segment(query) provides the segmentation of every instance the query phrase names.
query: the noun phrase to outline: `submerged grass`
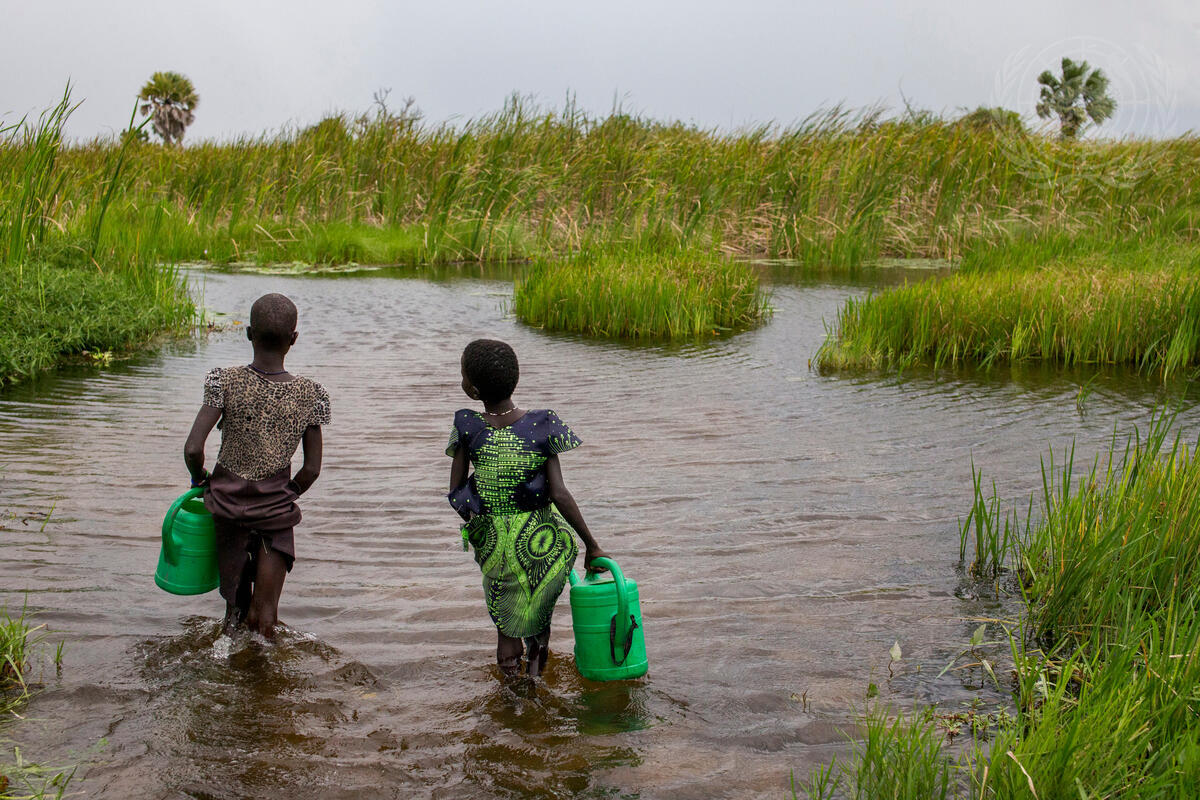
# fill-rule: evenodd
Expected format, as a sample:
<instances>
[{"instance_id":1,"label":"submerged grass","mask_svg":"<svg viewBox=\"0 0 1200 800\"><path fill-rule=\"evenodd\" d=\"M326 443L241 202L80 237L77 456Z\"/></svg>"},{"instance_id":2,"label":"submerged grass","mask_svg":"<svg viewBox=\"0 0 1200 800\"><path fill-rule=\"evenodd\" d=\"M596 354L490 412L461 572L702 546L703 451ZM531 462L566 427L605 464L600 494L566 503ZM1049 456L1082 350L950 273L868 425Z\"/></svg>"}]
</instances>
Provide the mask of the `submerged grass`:
<instances>
[{"instance_id":1,"label":"submerged grass","mask_svg":"<svg viewBox=\"0 0 1200 800\"><path fill-rule=\"evenodd\" d=\"M13 710L21 705L28 695L26 676L31 646L30 636L35 631L31 627L24 612L15 618L6 609L0 609L0 718L7 717Z\"/></svg>"},{"instance_id":2,"label":"submerged grass","mask_svg":"<svg viewBox=\"0 0 1200 800\"><path fill-rule=\"evenodd\" d=\"M550 330L635 339L677 339L701 337L753 326L769 313L764 294L759 290L757 274L750 265L704 251L662 255L627 249L603 252L587 251L569 260L538 260L517 280L514 292L513 311L523 322Z\"/></svg>"},{"instance_id":3,"label":"submerged grass","mask_svg":"<svg viewBox=\"0 0 1200 800\"><path fill-rule=\"evenodd\" d=\"M926 362L935 366L1044 360L1061 364L1125 364L1165 377L1185 371L1200 362L1200 245L1183 241L1152 240L1115 243L1092 242L1057 261L1036 268L1011 265L1023 257L1021 248L999 251L1000 267L977 264L955 275L905 286L863 299L849 299L840 311L836 331L829 336L814 360L821 369L868 368L905 368Z\"/></svg>"},{"instance_id":4,"label":"submerged grass","mask_svg":"<svg viewBox=\"0 0 1200 800\"><path fill-rule=\"evenodd\" d=\"M1011 569L1023 592L1027 616L1010 636L1016 720L951 764L948 753L910 746L926 737L920 722L870 728L887 743L861 745L847 777L875 781L872 770L882 768L886 781L864 784L907 788L910 774L933 775L941 766L958 771L957 796L975 798L1172 798L1192 796L1200 781L1200 462L1196 448L1170 436L1170 417L1158 416L1146 437L1115 446L1085 474L1077 477L1070 454L1061 464L1044 463L1039 521L1004 511L985 496L976 477L976 501L964 531L964 550L981 554L972 571L983 574ZM830 783L828 768L813 774L810 797L829 797L822 788ZM910 750L915 764L894 764L877 753ZM926 786L869 796L930 797Z\"/></svg>"},{"instance_id":5,"label":"submerged grass","mask_svg":"<svg viewBox=\"0 0 1200 800\"><path fill-rule=\"evenodd\" d=\"M28 673L41 626L32 626L24 611L14 618L6 608L0 610L0 723L16 714L29 697ZM13 747L11 763L7 758L0 760L0 800L37 800L63 797L74 774L74 769L53 769L25 760L19 748Z\"/></svg>"}]
</instances>

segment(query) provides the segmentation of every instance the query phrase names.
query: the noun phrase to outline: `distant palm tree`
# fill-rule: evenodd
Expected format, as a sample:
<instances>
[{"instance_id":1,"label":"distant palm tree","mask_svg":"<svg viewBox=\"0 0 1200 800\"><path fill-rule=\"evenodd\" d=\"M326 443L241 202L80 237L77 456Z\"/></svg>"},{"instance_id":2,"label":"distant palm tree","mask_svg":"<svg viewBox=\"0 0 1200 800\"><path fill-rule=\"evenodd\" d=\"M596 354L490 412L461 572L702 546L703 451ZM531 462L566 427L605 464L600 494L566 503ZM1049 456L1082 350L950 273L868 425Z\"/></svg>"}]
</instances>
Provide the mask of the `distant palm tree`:
<instances>
[{"instance_id":1,"label":"distant palm tree","mask_svg":"<svg viewBox=\"0 0 1200 800\"><path fill-rule=\"evenodd\" d=\"M153 114L152 122L155 133L168 145L181 143L186 128L194 121L194 110L199 100L192 83L186 76L173 72L155 72L141 90L137 98L143 102L139 111L143 115Z\"/></svg>"},{"instance_id":2,"label":"distant palm tree","mask_svg":"<svg viewBox=\"0 0 1200 800\"><path fill-rule=\"evenodd\" d=\"M1089 118L1096 124L1100 124L1112 116L1116 108L1116 101L1108 95L1108 79L1099 68L1091 69L1086 61L1075 62L1065 57L1061 61L1062 76L1058 78L1047 69L1038 78L1038 83L1042 86L1036 112L1040 118L1049 118L1052 114L1058 116L1060 123L1060 136L1065 139L1076 139Z\"/></svg>"}]
</instances>

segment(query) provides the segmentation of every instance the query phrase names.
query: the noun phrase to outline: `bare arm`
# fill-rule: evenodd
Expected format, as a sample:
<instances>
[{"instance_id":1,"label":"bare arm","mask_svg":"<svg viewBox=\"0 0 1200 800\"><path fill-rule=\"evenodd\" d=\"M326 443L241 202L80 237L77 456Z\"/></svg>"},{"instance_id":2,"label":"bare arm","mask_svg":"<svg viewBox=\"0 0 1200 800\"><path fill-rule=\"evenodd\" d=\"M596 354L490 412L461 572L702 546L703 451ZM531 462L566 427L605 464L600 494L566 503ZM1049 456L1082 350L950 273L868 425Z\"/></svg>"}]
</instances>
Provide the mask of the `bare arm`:
<instances>
[{"instance_id":1,"label":"bare arm","mask_svg":"<svg viewBox=\"0 0 1200 800\"><path fill-rule=\"evenodd\" d=\"M323 443L321 427L317 425L311 425L306 428L302 441L304 455L302 467L291 479L298 494L302 494L309 489L319 476L321 468L323 451Z\"/></svg>"},{"instance_id":2,"label":"bare arm","mask_svg":"<svg viewBox=\"0 0 1200 800\"><path fill-rule=\"evenodd\" d=\"M460 445L455 452L451 466L449 491L453 491L463 484L467 477L469 464L469 455L466 447Z\"/></svg>"},{"instance_id":3,"label":"bare arm","mask_svg":"<svg viewBox=\"0 0 1200 800\"><path fill-rule=\"evenodd\" d=\"M204 480L207 474L204 468L205 455L204 448L207 437L222 415L222 410L211 406L203 405L197 414L184 446L184 461L191 475L193 483L198 483Z\"/></svg>"},{"instance_id":4,"label":"bare arm","mask_svg":"<svg viewBox=\"0 0 1200 800\"><path fill-rule=\"evenodd\" d=\"M590 570L592 560L599 557L607 557L606 553L599 547L587 526L572 495L565 485L558 457L554 455L546 460L546 471L550 498L564 518L574 529L585 545L585 568Z\"/></svg>"}]
</instances>

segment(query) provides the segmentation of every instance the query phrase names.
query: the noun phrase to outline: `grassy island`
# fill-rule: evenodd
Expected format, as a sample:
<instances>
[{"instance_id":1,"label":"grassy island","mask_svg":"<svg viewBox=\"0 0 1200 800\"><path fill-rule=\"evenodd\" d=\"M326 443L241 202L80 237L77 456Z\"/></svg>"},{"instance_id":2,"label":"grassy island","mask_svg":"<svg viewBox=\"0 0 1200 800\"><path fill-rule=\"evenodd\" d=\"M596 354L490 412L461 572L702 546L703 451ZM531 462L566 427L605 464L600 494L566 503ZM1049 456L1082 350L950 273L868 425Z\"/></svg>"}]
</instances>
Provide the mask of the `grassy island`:
<instances>
[{"instance_id":1,"label":"grassy island","mask_svg":"<svg viewBox=\"0 0 1200 800\"><path fill-rule=\"evenodd\" d=\"M664 255L627 250L612 252L585 252L570 260L538 260L516 282L513 307L517 317L530 324L552 330L634 339L661 338L695 338L753 326L769 313L764 296L759 292L757 275L746 265L706 251Z\"/></svg>"},{"instance_id":2,"label":"grassy island","mask_svg":"<svg viewBox=\"0 0 1200 800\"><path fill-rule=\"evenodd\" d=\"M827 341L815 359L822 370L852 367L904 369L915 364L952 365L1040 360L1064 364L1124 364L1165 377L1190 369L1200 361L1200 245L1177 237L1157 237L1086 248L1065 257L1054 257L1034 268L1011 263L1027 256L994 249L991 264L968 264L957 274L891 290L862 300L848 300L839 315L837 331Z\"/></svg>"}]
</instances>

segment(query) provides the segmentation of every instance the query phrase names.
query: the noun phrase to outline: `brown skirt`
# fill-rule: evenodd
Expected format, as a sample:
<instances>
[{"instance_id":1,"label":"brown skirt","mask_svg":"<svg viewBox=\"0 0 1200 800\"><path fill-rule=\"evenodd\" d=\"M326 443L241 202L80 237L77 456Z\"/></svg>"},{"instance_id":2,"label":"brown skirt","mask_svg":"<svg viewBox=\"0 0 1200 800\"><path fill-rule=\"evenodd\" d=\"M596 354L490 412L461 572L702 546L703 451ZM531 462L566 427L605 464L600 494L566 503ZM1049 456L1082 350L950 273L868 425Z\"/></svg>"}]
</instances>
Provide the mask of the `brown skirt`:
<instances>
[{"instance_id":1,"label":"brown skirt","mask_svg":"<svg viewBox=\"0 0 1200 800\"><path fill-rule=\"evenodd\" d=\"M298 496L288 485L290 481L290 465L263 479L252 481L241 477L218 463L211 475L204 499L206 507L215 518L224 519L246 527L267 531L272 531L292 528L301 521L301 513L295 502Z\"/></svg>"},{"instance_id":2,"label":"brown skirt","mask_svg":"<svg viewBox=\"0 0 1200 800\"><path fill-rule=\"evenodd\" d=\"M289 486L290 466L260 481L248 481L218 464L213 472L204 498L206 507L213 514L221 595L232 604L248 599L249 583L253 581L257 570L256 560L260 547L265 545L283 555L289 573L295 560L294 525L300 522L301 514L295 500L298 496Z\"/></svg>"}]
</instances>

